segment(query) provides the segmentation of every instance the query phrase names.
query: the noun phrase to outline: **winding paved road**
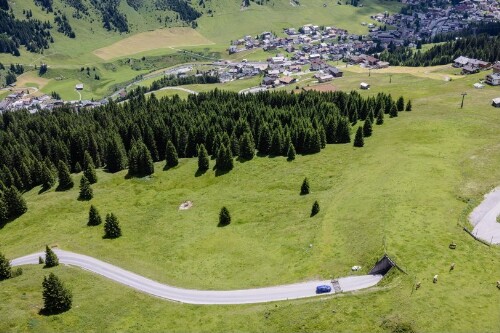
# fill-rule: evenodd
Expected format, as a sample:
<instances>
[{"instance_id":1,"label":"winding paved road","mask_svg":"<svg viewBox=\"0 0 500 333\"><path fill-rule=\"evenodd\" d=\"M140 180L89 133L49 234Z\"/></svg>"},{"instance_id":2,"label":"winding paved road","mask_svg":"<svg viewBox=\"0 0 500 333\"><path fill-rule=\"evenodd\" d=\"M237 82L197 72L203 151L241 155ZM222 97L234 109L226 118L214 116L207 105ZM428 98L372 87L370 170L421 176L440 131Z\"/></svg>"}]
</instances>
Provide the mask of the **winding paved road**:
<instances>
[{"instance_id":1,"label":"winding paved road","mask_svg":"<svg viewBox=\"0 0 500 333\"><path fill-rule=\"evenodd\" d=\"M259 303L295 299L316 296L315 289L317 285L324 284L332 286L331 281L312 281L294 284L263 288L225 291L210 291L186 289L174 287L160 283L88 256L57 249L53 249L59 258L60 263L79 267L151 295L174 301L192 304L238 304ZM375 285L382 279L382 275L365 275L348 277L338 279L340 287L343 292L352 291L367 288ZM38 264L39 256L45 257L43 251L12 260L10 265L15 266L30 264ZM335 292L333 288L331 293Z\"/></svg>"}]
</instances>

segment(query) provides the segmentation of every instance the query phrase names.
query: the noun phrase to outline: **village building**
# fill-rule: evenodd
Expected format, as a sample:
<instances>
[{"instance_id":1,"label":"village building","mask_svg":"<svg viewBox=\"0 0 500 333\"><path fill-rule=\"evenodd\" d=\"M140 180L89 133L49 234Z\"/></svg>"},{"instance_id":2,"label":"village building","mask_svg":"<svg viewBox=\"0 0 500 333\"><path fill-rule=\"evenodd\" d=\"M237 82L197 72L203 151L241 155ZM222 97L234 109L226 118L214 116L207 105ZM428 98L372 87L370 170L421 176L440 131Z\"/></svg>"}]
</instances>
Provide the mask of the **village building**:
<instances>
[{"instance_id":1,"label":"village building","mask_svg":"<svg viewBox=\"0 0 500 333\"><path fill-rule=\"evenodd\" d=\"M500 85L500 73L493 73L486 76L485 82L493 86L497 86Z\"/></svg>"}]
</instances>

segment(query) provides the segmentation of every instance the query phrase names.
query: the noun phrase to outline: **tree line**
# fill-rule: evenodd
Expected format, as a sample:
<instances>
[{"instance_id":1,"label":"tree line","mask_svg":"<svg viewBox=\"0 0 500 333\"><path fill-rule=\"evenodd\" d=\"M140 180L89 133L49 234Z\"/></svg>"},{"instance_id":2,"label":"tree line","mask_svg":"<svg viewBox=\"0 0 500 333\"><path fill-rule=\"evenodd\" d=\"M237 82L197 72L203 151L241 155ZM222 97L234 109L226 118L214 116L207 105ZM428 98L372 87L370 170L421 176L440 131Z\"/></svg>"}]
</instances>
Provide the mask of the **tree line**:
<instances>
[{"instance_id":1,"label":"tree line","mask_svg":"<svg viewBox=\"0 0 500 333\"><path fill-rule=\"evenodd\" d=\"M44 49L48 49L50 44L53 40L50 32L51 26L49 22L42 22L36 19L22 20L16 19L13 14L10 14L4 10L0 10L0 30L4 35L0 39L0 52L9 53L15 56L20 56L19 47L22 45L26 47L29 52L39 52Z\"/></svg>"},{"instance_id":2,"label":"tree line","mask_svg":"<svg viewBox=\"0 0 500 333\"><path fill-rule=\"evenodd\" d=\"M97 168L105 167L109 172L116 172L135 165L147 165L144 160L159 161L166 160L168 143L175 149L175 153L180 159L198 156L202 144L208 156L220 159L222 167L235 156L247 160L253 158L255 149L261 155L288 156L291 146L296 154L317 154L328 144L351 143L351 127L362 121L369 120L369 126L363 125L363 134L372 133L371 124L383 124L385 114L394 117L405 108L402 97L396 101L388 94L380 93L376 96L363 98L355 90L348 94L343 92L324 93L310 92L299 94L261 92L254 95L240 95L236 93L215 90L182 100L178 97L157 99L153 93L149 98L139 95L120 105L112 101L103 107L75 112L65 108L52 111L42 111L32 114L26 111L4 112L0 118L0 191L14 186L22 192L43 184L52 186L61 164L65 164L70 172L78 172L91 163Z\"/></svg>"},{"instance_id":3,"label":"tree line","mask_svg":"<svg viewBox=\"0 0 500 333\"><path fill-rule=\"evenodd\" d=\"M177 13L179 17L179 19L185 22L190 22L194 21L202 15L202 14L191 6L188 1L182 0L155 0L155 6L157 10L169 10L173 11Z\"/></svg>"},{"instance_id":4,"label":"tree line","mask_svg":"<svg viewBox=\"0 0 500 333\"><path fill-rule=\"evenodd\" d=\"M396 48L391 51L387 50L380 54L380 60L389 62L392 65L417 67L420 66L430 66L448 64L452 62L456 58L460 56L464 56L490 62L494 62L500 58L500 36L490 36L486 34L463 37L437 45L435 45L428 50L424 52L407 47Z\"/></svg>"}]
</instances>

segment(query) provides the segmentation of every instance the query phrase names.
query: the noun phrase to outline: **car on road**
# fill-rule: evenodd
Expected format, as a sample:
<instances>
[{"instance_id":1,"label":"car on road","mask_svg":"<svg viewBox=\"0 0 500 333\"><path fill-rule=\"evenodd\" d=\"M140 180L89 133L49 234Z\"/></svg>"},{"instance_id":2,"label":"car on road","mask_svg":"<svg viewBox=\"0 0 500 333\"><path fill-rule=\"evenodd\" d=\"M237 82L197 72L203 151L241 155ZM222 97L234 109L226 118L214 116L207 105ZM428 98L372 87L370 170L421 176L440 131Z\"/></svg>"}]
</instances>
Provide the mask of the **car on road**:
<instances>
[{"instance_id":1,"label":"car on road","mask_svg":"<svg viewBox=\"0 0 500 333\"><path fill-rule=\"evenodd\" d=\"M327 293L331 292L331 287L327 285L320 285L316 287L316 293L319 294L323 293Z\"/></svg>"}]
</instances>

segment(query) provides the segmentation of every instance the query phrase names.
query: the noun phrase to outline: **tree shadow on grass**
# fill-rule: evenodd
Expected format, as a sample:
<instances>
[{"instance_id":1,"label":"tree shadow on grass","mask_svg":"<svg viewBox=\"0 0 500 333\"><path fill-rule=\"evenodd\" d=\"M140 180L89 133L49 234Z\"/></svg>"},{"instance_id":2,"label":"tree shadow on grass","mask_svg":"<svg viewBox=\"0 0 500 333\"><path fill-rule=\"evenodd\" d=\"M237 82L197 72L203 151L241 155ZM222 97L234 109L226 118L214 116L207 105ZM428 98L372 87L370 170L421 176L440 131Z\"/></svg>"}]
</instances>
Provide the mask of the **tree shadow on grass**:
<instances>
[{"instance_id":1,"label":"tree shadow on grass","mask_svg":"<svg viewBox=\"0 0 500 333\"><path fill-rule=\"evenodd\" d=\"M217 227L219 228L223 228L229 226L230 224L231 223L225 224L218 223Z\"/></svg>"},{"instance_id":2,"label":"tree shadow on grass","mask_svg":"<svg viewBox=\"0 0 500 333\"><path fill-rule=\"evenodd\" d=\"M171 166L165 165L162 170L165 171L169 171L167 170L173 169L177 167L178 167L178 163L176 166Z\"/></svg>"},{"instance_id":3,"label":"tree shadow on grass","mask_svg":"<svg viewBox=\"0 0 500 333\"><path fill-rule=\"evenodd\" d=\"M39 310L38 314L44 316L49 316L61 314L70 310L70 309L59 311L48 311L47 309L43 308Z\"/></svg>"},{"instance_id":4,"label":"tree shadow on grass","mask_svg":"<svg viewBox=\"0 0 500 333\"><path fill-rule=\"evenodd\" d=\"M230 172L230 170L225 170L215 169L215 176L218 177L222 176Z\"/></svg>"},{"instance_id":5,"label":"tree shadow on grass","mask_svg":"<svg viewBox=\"0 0 500 333\"><path fill-rule=\"evenodd\" d=\"M237 157L236 160L237 161L241 163L245 163L252 160L253 158L252 159L248 159L241 157Z\"/></svg>"},{"instance_id":6,"label":"tree shadow on grass","mask_svg":"<svg viewBox=\"0 0 500 333\"><path fill-rule=\"evenodd\" d=\"M195 177L199 177L203 175L208 171L206 170L202 170L198 169L195 174Z\"/></svg>"}]
</instances>

